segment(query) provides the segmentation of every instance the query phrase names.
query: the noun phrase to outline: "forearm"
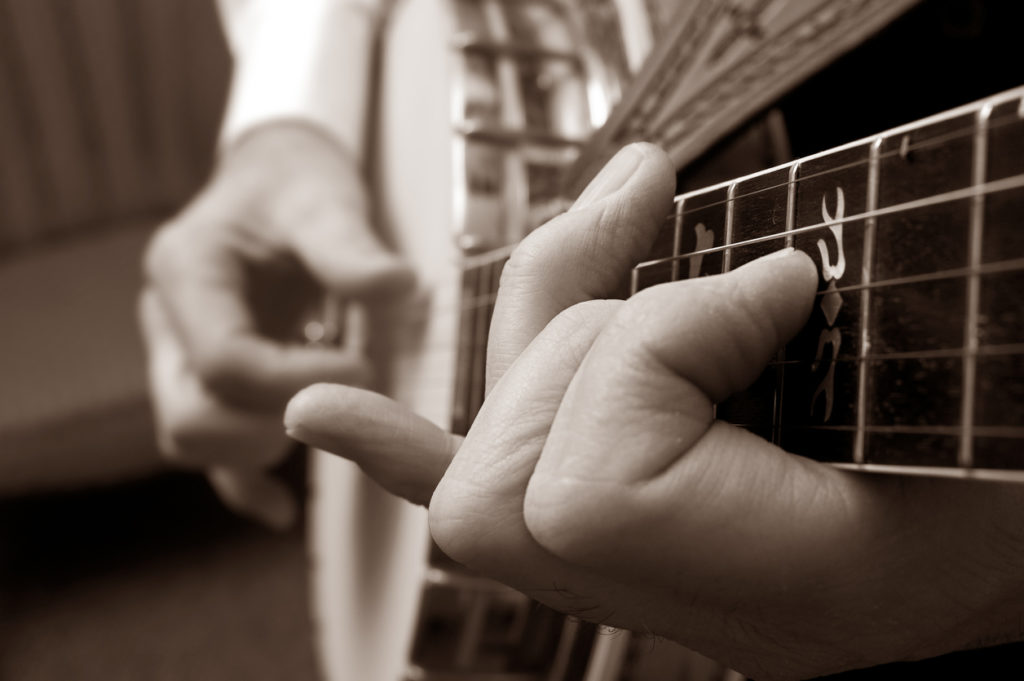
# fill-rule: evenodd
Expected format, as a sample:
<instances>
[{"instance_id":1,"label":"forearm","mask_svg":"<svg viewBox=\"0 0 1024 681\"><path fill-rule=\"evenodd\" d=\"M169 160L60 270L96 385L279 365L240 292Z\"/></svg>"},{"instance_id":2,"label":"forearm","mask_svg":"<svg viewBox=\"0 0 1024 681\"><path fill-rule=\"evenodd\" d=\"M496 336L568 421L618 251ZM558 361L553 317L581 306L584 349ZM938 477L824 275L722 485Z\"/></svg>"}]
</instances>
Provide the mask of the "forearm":
<instances>
[{"instance_id":1,"label":"forearm","mask_svg":"<svg viewBox=\"0 0 1024 681\"><path fill-rule=\"evenodd\" d=\"M374 45L380 21L389 4L388 0L308 0L302 3L290 3L279 0L218 0L235 61L235 69L221 134L221 146L229 145L252 128L279 120L298 120L319 127L362 160L367 114L370 104L370 75Z\"/></svg>"}]
</instances>

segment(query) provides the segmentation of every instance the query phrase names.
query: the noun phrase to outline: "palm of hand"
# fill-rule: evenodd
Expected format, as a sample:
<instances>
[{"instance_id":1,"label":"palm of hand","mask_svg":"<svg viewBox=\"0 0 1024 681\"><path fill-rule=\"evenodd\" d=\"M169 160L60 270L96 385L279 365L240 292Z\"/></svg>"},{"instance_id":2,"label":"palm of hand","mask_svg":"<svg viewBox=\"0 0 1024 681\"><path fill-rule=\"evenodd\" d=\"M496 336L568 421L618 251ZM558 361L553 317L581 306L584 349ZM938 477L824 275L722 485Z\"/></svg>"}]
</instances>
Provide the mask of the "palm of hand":
<instances>
[{"instance_id":1,"label":"palm of hand","mask_svg":"<svg viewBox=\"0 0 1024 681\"><path fill-rule=\"evenodd\" d=\"M289 443L280 430L280 413L287 399L299 389L316 381L360 382L366 379L369 365L356 350L305 346L297 337L298 323L326 290L340 297L365 297L407 287L411 272L378 242L367 222L364 192L357 166L340 148L308 127L282 123L259 128L226 152L210 183L182 213L161 228L151 243L146 258L148 282L141 299L141 320L149 352L150 383L161 450L175 463L206 469L215 489L230 507L276 526L288 525L295 512L288 490L263 472L284 456Z\"/></svg>"}]
</instances>

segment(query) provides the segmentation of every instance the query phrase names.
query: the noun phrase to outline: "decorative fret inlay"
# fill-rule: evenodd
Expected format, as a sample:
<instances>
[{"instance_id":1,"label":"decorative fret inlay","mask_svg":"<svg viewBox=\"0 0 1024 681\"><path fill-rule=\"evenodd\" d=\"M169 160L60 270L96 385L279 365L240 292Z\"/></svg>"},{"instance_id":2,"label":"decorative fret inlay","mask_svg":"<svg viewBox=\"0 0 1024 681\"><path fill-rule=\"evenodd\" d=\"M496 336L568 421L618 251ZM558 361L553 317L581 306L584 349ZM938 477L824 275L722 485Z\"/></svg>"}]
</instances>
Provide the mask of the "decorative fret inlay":
<instances>
[{"instance_id":1,"label":"decorative fret inlay","mask_svg":"<svg viewBox=\"0 0 1024 681\"><path fill-rule=\"evenodd\" d=\"M678 249L653 251L650 260L636 267L636 290L665 281L725 271L790 244L812 256L821 274L817 301L808 324L749 389L719 405L716 415L779 443L789 451L848 467L991 477L1024 469L1024 309L1019 292L1024 289L1024 231L1018 227L1024 212L1024 88L961 109L751 176L677 198Z\"/></svg>"}]
</instances>

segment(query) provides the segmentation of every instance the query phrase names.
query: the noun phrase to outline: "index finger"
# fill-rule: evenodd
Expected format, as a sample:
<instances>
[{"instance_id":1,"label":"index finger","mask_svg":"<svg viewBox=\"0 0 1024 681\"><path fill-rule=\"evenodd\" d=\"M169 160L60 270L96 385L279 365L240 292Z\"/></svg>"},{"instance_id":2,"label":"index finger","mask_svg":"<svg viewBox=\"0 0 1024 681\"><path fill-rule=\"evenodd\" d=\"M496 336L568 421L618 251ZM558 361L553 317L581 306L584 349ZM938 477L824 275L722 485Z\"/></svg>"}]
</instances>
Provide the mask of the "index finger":
<instances>
[{"instance_id":1,"label":"index finger","mask_svg":"<svg viewBox=\"0 0 1024 681\"><path fill-rule=\"evenodd\" d=\"M623 283L631 267L650 251L651 246L670 209L675 183L673 166L665 153L653 144L638 143L623 148L595 178L568 212L552 220L528 236L514 252L503 270L491 327L487 366L487 386L489 391L537 334L562 311L580 302L613 296Z\"/></svg>"}]
</instances>

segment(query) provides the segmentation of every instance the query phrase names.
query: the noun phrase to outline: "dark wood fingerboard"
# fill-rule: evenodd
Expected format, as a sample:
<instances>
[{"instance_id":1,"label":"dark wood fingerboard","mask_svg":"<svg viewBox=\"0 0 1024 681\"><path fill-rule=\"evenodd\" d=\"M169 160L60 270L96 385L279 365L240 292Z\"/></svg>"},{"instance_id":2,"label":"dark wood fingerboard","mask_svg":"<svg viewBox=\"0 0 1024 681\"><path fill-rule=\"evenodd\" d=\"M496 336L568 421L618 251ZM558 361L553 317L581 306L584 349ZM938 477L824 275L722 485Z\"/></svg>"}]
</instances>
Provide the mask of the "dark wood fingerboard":
<instances>
[{"instance_id":1,"label":"dark wood fingerboard","mask_svg":"<svg viewBox=\"0 0 1024 681\"><path fill-rule=\"evenodd\" d=\"M675 212L660 235L648 261L634 269L633 291L665 282L722 273L789 245L809 253L820 269L819 290L810 321L749 389L717 406L717 418L740 424L791 452L846 467L895 472L1024 479L1024 231L1020 227L1024 209L1024 88L961 109L754 175L678 197Z\"/></svg>"}]
</instances>

